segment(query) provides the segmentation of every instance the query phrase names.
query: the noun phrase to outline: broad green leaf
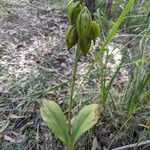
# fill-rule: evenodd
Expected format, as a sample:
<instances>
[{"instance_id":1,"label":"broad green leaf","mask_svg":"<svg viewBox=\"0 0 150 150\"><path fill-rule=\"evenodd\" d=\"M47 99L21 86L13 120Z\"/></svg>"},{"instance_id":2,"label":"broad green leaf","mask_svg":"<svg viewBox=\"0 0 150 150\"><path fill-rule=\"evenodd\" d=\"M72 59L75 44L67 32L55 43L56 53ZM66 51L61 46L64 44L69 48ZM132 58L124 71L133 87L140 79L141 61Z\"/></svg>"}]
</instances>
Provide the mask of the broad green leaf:
<instances>
[{"instance_id":1,"label":"broad green leaf","mask_svg":"<svg viewBox=\"0 0 150 150\"><path fill-rule=\"evenodd\" d=\"M68 138L68 127L66 121L66 119L60 107L53 101L47 101L43 103L43 107L41 107L40 111L42 118L46 123L51 130L52 130L56 137L57 137L61 140L66 144L67 144Z\"/></svg>"},{"instance_id":2,"label":"broad green leaf","mask_svg":"<svg viewBox=\"0 0 150 150\"><path fill-rule=\"evenodd\" d=\"M96 124L99 118L100 112L101 111L99 105L97 104L92 104L85 106L80 110L79 114L72 119L72 141L73 139L72 143L75 144L75 143L80 136L85 132L91 128L94 124Z\"/></svg>"}]
</instances>

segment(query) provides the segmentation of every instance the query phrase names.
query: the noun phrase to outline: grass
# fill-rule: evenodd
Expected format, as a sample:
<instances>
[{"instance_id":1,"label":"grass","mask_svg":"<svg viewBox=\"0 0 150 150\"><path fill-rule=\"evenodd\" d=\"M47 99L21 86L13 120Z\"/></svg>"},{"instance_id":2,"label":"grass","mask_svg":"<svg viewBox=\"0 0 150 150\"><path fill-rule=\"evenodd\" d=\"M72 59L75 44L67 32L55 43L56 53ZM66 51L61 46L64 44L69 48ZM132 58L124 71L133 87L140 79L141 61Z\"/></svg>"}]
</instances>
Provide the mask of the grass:
<instances>
[{"instance_id":1,"label":"grass","mask_svg":"<svg viewBox=\"0 0 150 150\"><path fill-rule=\"evenodd\" d=\"M0 3L0 20L4 18L4 15L5 17L8 13L8 9L9 10L11 5L10 4L8 1L5 1L1 0Z\"/></svg>"}]
</instances>

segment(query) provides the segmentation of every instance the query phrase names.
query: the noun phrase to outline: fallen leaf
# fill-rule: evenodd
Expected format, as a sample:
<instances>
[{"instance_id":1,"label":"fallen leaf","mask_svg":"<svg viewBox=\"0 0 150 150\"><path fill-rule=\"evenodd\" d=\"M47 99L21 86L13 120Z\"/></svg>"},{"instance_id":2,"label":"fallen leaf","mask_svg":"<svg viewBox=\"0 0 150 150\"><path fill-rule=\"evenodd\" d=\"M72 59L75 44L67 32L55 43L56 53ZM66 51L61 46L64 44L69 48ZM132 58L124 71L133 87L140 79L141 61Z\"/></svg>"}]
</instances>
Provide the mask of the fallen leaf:
<instances>
[{"instance_id":1,"label":"fallen leaf","mask_svg":"<svg viewBox=\"0 0 150 150\"><path fill-rule=\"evenodd\" d=\"M0 133L2 133L8 126L10 122L11 121L8 120L0 122L0 126L1 128L0 129ZM2 124L3 125L1 125L1 124Z\"/></svg>"},{"instance_id":2,"label":"fallen leaf","mask_svg":"<svg viewBox=\"0 0 150 150\"><path fill-rule=\"evenodd\" d=\"M97 150L98 146L98 142L96 136L93 140L92 146L91 150Z\"/></svg>"},{"instance_id":3,"label":"fallen leaf","mask_svg":"<svg viewBox=\"0 0 150 150\"><path fill-rule=\"evenodd\" d=\"M9 117L12 119L19 119L27 117L25 116L19 116L14 114L10 114Z\"/></svg>"}]
</instances>

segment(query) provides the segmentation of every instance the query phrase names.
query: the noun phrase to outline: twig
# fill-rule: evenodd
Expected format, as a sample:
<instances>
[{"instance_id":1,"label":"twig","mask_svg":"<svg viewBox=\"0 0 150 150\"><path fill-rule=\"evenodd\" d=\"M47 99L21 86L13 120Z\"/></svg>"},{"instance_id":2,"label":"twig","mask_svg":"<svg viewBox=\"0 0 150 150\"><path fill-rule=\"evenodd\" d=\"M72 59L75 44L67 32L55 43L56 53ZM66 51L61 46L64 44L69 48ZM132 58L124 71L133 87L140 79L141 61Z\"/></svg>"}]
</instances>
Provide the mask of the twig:
<instances>
[{"instance_id":1,"label":"twig","mask_svg":"<svg viewBox=\"0 0 150 150\"><path fill-rule=\"evenodd\" d=\"M140 136L137 143L135 144L137 144L136 147L137 147L138 144L142 141L144 134L146 131L149 124L149 122L148 120L144 128L144 129L140 135Z\"/></svg>"},{"instance_id":2,"label":"twig","mask_svg":"<svg viewBox=\"0 0 150 150\"><path fill-rule=\"evenodd\" d=\"M39 137L39 125L38 123L37 128L36 139L37 143L36 141L36 146L37 150L40 150Z\"/></svg>"},{"instance_id":3,"label":"twig","mask_svg":"<svg viewBox=\"0 0 150 150\"><path fill-rule=\"evenodd\" d=\"M111 146L116 139L120 133L124 128L130 120L131 119L131 115L124 123L122 126L113 139L110 144L109 144L107 149L109 150Z\"/></svg>"},{"instance_id":4,"label":"twig","mask_svg":"<svg viewBox=\"0 0 150 150\"><path fill-rule=\"evenodd\" d=\"M142 146L149 144L150 144L150 140L145 140L147 141L143 141L137 144L137 143L124 146L113 149L111 150L125 150L137 147Z\"/></svg>"}]
</instances>

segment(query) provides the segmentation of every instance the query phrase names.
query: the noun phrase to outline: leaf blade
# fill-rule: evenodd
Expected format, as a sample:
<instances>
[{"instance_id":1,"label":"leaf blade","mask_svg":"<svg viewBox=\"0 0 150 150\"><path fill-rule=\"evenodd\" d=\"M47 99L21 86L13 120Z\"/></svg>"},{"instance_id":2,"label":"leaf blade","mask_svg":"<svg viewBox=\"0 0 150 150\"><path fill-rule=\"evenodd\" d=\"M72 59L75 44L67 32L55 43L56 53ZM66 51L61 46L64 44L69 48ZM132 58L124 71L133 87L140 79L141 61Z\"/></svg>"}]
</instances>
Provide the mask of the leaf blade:
<instances>
[{"instance_id":1,"label":"leaf blade","mask_svg":"<svg viewBox=\"0 0 150 150\"><path fill-rule=\"evenodd\" d=\"M44 102L42 107L41 107L40 111L42 118L46 123L51 130L52 130L56 137L57 137L61 140L66 144L67 144L68 138L68 127L66 121L66 119L60 107L53 101L48 101Z\"/></svg>"},{"instance_id":2,"label":"leaf blade","mask_svg":"<svg viewBox=\"0 0 150 150\"><path fill-rule=\"evenodd\" d=\"M91 128L92 126L96 124L99 118L100 110L100 108L98 104L89 104L91 105L87 105L83 107L80 111L78 115L73 118L72 129L72 141L73 139L72 143L75 144L75 143L80 136L85 132Z\"/></svg>"}]
</instances>

